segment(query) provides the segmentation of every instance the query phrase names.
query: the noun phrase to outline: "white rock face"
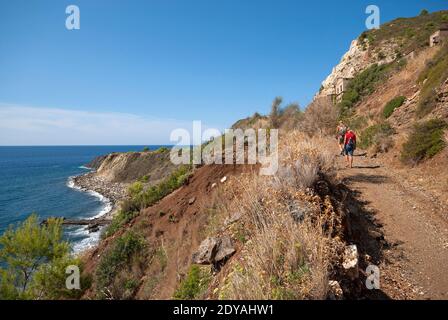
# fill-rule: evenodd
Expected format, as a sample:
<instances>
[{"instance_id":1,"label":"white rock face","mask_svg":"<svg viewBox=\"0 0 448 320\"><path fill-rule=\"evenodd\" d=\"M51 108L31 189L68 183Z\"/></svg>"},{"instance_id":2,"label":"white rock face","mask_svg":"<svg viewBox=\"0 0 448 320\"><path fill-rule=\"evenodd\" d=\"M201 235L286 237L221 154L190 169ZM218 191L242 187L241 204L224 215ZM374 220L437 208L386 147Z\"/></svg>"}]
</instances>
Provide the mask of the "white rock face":
<instances>
[{"instance_id":1,"label":"white rock face","mask_svg":"<svg viewBox=\"0 0 448 320\"><path fill-rule=\"evenodd\" d=\"M337 79L342 78L351 78L366 67L368 63L368 50L363 51L357 40L353 40L349 49L348 52L345 53L340 62L337 66L333 68L332 73L322 82L323 90L316 96L325 96L335 94L335 86Z\"/></svg>"},{"instance_id":2,"label":"white rock face","mask_svg":"<svg viewBox=\"0 0 448 320\"><path fill-rule=\"evenodd\" d=\"M366 43L363 48L362 44L356 39L351 42L349 50L344 54L338 65L334 67L331 73L322 83L323 89L315 95L315 99L326 96L335 94L335 88L337 80L341 78L352 78L365 69L375 63L382 64L392 62L395 58L395 51L396 45L392 43L385 43L381 44L381 55L377 52L373 52Z\"/></svg>"}]
</instances>

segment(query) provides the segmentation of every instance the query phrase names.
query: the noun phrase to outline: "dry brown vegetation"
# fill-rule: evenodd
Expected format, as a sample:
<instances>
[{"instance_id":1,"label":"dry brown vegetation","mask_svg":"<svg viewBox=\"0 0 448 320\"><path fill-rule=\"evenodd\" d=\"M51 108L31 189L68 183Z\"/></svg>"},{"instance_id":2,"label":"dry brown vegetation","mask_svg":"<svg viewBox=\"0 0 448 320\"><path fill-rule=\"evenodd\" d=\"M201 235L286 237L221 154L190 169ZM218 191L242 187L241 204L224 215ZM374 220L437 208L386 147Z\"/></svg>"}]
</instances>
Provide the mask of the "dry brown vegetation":
<instances>
[{"instance_id":1,"label":"dry brown vegetation","mask_svg":"<svg viewBox=\"0 0 448 320\"><path fill-rule=\"evenodd\" d=\"M234 236L242 242L243 247L238 257L231 262L226 275L215 290L215 297L223 299L325 299L331 266L335 259L337 249L341 244L338 239L333 237L340 225L340 219L335 212L329 199L322 199L313 191L313 187L319 179L320 175L325 174L331 175L333 166L333 157L324 146L329 140L322 138L309 138L302 133L295 131L281 142L281 168L275 177L247 176L232 184L231 190L235 195L232 202L223 205L222 215L227 216L236 211L242 213L242 220L232 227Z\"/></svg>"},{"instance_id":2,"label":"dry brown vegetation","mask_svg":"<svg viewBox=\"0 0 448 320\"><path fill-rule=\"evenodd\" d=\"M333 134L337 124L338 114L338 110L336 109L330 98L319 98L311 103L305 110L303 118L300 124L300 129L309 134L310 135L328 135Z\"/></svg>"}]
</instances>

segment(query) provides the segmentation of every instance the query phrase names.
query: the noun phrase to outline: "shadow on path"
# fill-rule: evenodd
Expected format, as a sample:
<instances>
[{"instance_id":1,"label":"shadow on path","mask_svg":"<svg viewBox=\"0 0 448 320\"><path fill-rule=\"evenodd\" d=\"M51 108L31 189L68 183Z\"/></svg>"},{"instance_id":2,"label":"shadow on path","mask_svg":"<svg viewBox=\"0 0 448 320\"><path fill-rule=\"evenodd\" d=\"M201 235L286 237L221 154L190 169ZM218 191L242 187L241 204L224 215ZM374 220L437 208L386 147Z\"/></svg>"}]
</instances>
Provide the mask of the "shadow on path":
<instances>
[{"instance_id":1,"label":"shadow on path","mask_svg":"<svg viewBox=\"0 0 448 320\"><path fill-rule=\"evenodd\" d=\"M361 169L377 169L382 167L378 165L373 165L371 166L354 166L354 168Z\"/></svg>"},{"instance_id":2,"label":"shadow on path","mask_svg":"<svg viewBox=\"0 0 448 320\"><path fill-rule=\"evenodd\" d=\"M379 184L385 183L389 181L389 177L382 175L371 175L360 173L346 177L343 182L351 183L355 182Z\"/></svg>"}]
</instances>

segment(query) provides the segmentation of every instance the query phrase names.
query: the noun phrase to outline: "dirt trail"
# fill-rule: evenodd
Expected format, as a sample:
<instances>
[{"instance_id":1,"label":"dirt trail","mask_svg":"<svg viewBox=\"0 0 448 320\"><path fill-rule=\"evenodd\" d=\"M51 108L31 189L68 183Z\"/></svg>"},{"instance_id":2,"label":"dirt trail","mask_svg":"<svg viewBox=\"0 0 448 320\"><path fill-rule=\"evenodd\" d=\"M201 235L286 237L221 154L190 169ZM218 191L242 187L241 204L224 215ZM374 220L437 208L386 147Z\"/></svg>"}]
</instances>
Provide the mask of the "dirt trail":
<instances>
[{"instance_id":1,"label":"dirt trail","mask_svg":"<svg viewBox=\"0 0 448 320\"><path fill-rule=\"evenodd\" d=\"M443 208L423 189L409 186L406 174L383 164L379 160L360 155L354 157L354 169L347 169L341 156L338 160L338 173L342 180L359 204L358 214L362 214L371 224L376 226L382 235L374 234L378 241L382 238L381 256L378 261L381 274L381 295L375 297L398 299L448 299L448 226L448 222L444 216ZM365 249L364 253L374 256L376 252L369 252L371 246L364 245Z\"/></svg>"}]
</instances>

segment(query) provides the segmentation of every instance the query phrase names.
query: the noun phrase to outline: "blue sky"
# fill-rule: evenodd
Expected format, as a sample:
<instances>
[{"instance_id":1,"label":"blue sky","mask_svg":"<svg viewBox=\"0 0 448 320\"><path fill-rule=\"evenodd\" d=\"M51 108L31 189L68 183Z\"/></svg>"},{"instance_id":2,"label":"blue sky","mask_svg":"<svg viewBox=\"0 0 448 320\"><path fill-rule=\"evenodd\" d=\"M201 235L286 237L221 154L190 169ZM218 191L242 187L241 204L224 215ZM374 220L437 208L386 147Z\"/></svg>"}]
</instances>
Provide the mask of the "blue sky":
<instances>
[{"instance_id":1,"label":"blue sky","mask_svg":"<svg viewBox=\"0 0 448 320\"><path fill-rule=\"evenodd\" d=\"M200 120L209 127L226 128L236 121L257 111L266 113L274 96L282 96L285 102L298 102L302 107L306 106L324 79L348 48L352 39L356 38L365 28L365 9L370 3L380 6L382 23L398 17L416 16L423 8L434 11L448 8L446 1L434 0L419 1L361 0L328 1L270 0L148 0L144 1L82 0L18 0L12 1L0 0L0 145L69 144L156 144L169 143L169 133L174 127L191 125L191 120ZM71 4L78 5L81 13L81 29L69 31L65 27L65 8Z\"/></svg>"}]
</instances>

